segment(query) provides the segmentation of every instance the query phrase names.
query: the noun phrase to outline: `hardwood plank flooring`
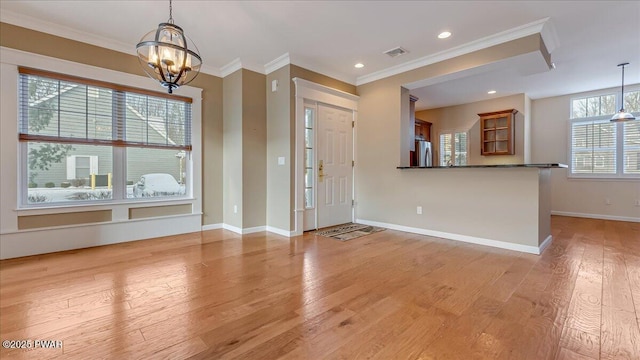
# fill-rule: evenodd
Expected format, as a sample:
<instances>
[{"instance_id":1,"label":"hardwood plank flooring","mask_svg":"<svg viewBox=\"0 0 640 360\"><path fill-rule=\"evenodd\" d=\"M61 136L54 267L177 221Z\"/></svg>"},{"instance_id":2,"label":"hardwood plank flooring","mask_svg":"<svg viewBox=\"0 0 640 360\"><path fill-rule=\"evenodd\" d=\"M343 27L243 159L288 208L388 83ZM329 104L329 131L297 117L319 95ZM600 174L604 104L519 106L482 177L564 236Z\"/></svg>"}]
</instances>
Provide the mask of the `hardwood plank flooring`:
<instances>
[{"instance_id":1,"label":"hardwood plank flooring","mask_svg":"<svg viewBox=\"0 0 640 360\"><path fill-rule=\"evenodd\" d=\"M241 235L218 230L0 261L0 336L2 340L62 340L62 348L0 349L1 359L362 359L640 359L640 224L553 216L552 221L553 244L540 256L388 230L345 242L316 236L312 232L291 239L268 233Z\"/></svg>"}]
</instances>

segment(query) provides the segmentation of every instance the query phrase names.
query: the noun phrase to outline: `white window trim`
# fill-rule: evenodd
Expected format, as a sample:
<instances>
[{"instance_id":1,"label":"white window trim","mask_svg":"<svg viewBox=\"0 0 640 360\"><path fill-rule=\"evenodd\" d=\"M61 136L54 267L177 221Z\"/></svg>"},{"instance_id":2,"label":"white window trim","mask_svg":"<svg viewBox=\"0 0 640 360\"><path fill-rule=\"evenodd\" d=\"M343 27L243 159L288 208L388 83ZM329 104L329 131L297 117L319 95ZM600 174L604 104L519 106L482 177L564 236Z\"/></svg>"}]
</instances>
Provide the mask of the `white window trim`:
<instances>
[{"instance_id":1,"label":"white window trim","mask_svg":"<svg viewBox=\"0 0 640 360\"><path fill-rule=\"evenodd\" d=\"M569 100L569 107L568 105L569 118L567 122L567 161L568 167L567 178L571 179L600 180L635 180L640 179L640 174L623 174L624 161L623 148L623 130L624 122L616 123L616 174L573 173L573 168L572 125L577 122L605 120L608 121L614 114L582 118L572 118L572 105L574 100L592 97L603 96L614 94L616 101L616 109L620 109L621 100L619 89L617 92L610 90L601 90L572 96ZM640 86L635 85L625 87L625 93L629 92L640 91ZM633 114L636 118L640 117L640 112L634 112Z\"/></svg>"},{"instance_id":2,"label":"white window trim","mask_svg":"<svg viewBox=\"0 0 640 360\"><path fill-rule=\"evenodd\" d=\"M0 191L4 194L15 194L13 202L9 195L0 203L0 233L5 234L19 232L17 225L17 213L29 213L35 206L20 207L22 197L27 189L20 186L26 173L22 167L27 165L21 159L24 155L18 143L18 67L23 66L103 81L122 84L158 92L163 91L158 83L149 78L31 53L4 47L0 47L2 55L0 64L2 76L0 83L3 95L0 99L0 114L2 126L2 139L0 147L0 157L3 169L15 169L11 171L3 171ZM145 203L154 204L168 204L190 202L193 206L193 214L202 214L201 187L202 168L201 170L202 149L201 138L198 134L202 133L202 89L189 86L182 86L174 92L179 95L192 98L192 152L185 171L189 174L186 197L149 199L106 202L82 202L82 204L60 203L60 206L51 204L38 208L38 214L52 214L59 213L61 208L78 210L87 208L112 209L112 222L128 221L128 208L144 206ZM123 180L115 177L118 172L114 172L114 182Z\"/></svg>"}]
</instances>

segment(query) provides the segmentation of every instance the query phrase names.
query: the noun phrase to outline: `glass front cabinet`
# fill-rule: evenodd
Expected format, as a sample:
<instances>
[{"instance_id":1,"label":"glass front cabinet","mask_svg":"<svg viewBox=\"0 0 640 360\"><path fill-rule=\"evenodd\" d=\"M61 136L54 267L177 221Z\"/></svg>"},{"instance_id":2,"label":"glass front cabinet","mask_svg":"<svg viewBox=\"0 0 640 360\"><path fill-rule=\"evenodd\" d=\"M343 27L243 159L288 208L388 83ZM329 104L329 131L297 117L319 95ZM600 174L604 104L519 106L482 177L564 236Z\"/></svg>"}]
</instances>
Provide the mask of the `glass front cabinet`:
<instances>
[{"instance_id":1,"label":"glass front cabinet","mask_svg":"<svg viewBox=\"0 0 640 360\"><path fill-rule=\"evenodd\" d=\"M507 110L478 114L480 117L481 139L481 155L514 155L514 120L517 110L512 109Z\"/></svg>"}]
</instances>

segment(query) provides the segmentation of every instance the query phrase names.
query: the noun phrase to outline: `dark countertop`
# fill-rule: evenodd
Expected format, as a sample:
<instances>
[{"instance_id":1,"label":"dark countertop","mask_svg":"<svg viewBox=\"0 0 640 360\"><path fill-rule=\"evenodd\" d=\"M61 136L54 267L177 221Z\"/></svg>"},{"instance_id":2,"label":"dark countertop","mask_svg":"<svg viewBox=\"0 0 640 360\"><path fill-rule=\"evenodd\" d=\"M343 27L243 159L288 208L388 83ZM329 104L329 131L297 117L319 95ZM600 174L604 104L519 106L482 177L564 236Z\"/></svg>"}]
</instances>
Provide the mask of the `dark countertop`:
<instances>
[{"instance_id":1,"label":"dark countertop","mask_svg":"<svg viewBox=\"0 0 640 360\"><path fill-rule=\"evenodd\" d=\"M464 168L568 168L568 165L559 163L541 163L537 164L511 164L489 165L475 165L453 166L438 166L428 167L410 166L402 167L400 166L396 169L441 169Z\"/></svg>"}]
</instances>

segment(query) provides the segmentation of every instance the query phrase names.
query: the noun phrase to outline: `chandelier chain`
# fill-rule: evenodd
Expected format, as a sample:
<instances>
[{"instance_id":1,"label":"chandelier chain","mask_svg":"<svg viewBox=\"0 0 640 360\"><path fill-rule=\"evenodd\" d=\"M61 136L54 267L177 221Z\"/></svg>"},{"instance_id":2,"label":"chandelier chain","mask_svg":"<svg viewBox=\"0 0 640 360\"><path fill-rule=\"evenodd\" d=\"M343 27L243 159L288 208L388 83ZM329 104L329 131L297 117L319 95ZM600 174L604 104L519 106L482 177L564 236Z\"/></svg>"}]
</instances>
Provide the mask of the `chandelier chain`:
<instances>
[{"instance_id":1,"label":"chandelier chain","mask_svg":"<svg viewBox=\"0 0 640 360\"><path fill-rule=\"evenodd\" d=\"M174 23L172 15L172 0L169 0L170 6L169 4L170 15L169 19L169 23L173 24Z\"/></svg>"}]
</instances>

